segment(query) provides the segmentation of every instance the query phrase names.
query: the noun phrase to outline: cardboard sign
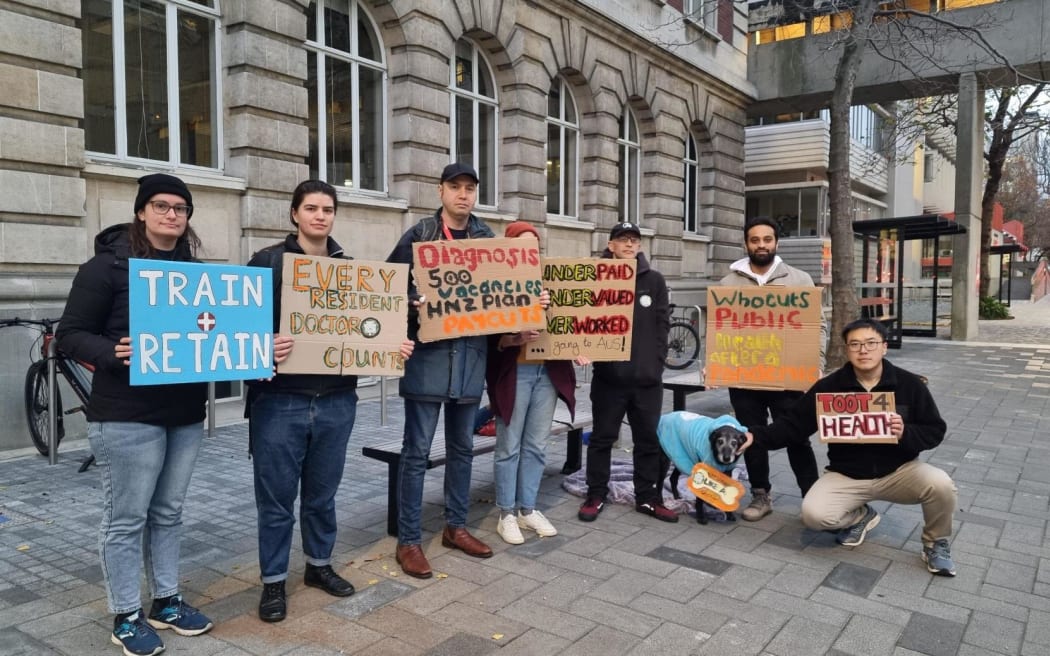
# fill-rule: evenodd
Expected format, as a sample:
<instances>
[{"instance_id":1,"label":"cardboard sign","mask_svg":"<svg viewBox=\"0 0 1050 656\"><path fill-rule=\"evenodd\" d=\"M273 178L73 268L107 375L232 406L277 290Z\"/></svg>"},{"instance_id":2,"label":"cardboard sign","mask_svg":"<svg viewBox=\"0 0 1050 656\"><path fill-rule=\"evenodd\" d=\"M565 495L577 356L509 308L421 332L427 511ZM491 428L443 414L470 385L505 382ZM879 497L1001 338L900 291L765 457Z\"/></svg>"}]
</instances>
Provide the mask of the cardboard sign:
<instances>
[{"instance_id":1,"label":"cardboard sign","mask_svg":"<svg viewBox=\"0 0 1050 656\"><path fill-rule=\"evenodd\" d=\"M854 392L850 393L816 393L818 433L821 441L827 443L889 443L896 444L899 440L890 431L890 415L895 412L895 395L891 392Z\"/></svg>"},{"instance_id":2,"label":"cardboard sign","mask_svg":"<svg viewBox=\"0 0 1050 656\"><path fill-rule=\"evenodd\" d=\"M736 511L745 492L743 485L734 479L715 468L701 462L695 465L687 481L687 487L701 500L708 504L726 512Z\"/></svg>"},{"instance_id":3,"label":"cardboard sign","mask_svg":"<svg viewBox=\"0 0 1050 656\"><path fill-rule=\"evenodd\" d=\"M547 310L547 328L537 341L527 344L525 357L530 360L570 360L582 355L593 361L630 361L636 276L636 261L601 258L543 258L543 287L549 291L551 302Z\"/></svg>"},{"instance_id":4,"label":"cardboard sign","mask_svg":"<svg viewBox=\"0 0 1050 656\"><path fill-rule=\"evenodd\" d=\"M404 264L334 258L285 253L283 257L280 332L295 337L295 345L289 357L277 366L280 373L310 373L317 374L402 376L405 361L400 352L401 343L407 339L408 266Z\"/></svg>"},{"instance_id":5,"label":"cardboard sign","mask_svg":"<svg viewBox=\"0 0 1050 656\"><path fill-rule=\"evenodd\" d=\"M821 327L821 291L815 287L756 286L752 287L708 287L706 369L705 385L765 390L806 390L819 379Z\"/></svg>"},{"instance_id":6,"label":"cardboard sign","mask_svg":"<svg viewBox=\"0 0 1050 656\"><path fill-rule=\"evenodd\" d=\"M543 309L538 302L541 293L539 244L537 240L529 238L496 238L421 242L413 244L413 273L418 293L425 295L425 302L419 309L419 341L427 342L468 336L518 332L531 329L542 330L546 323Z\"/></svg>"},{"instance_id":7,"label":"cardboard sign","mask_svg":"<svg viewBox=\"0 0 1050 656\"><path fill-rule=\"evenodd\" d=\"M130 385L149 385L265 378L272 375L272 270L254 267L138 259L129 259L129 329L133 350L130 369Z\"/></svg>"}]
</instances>

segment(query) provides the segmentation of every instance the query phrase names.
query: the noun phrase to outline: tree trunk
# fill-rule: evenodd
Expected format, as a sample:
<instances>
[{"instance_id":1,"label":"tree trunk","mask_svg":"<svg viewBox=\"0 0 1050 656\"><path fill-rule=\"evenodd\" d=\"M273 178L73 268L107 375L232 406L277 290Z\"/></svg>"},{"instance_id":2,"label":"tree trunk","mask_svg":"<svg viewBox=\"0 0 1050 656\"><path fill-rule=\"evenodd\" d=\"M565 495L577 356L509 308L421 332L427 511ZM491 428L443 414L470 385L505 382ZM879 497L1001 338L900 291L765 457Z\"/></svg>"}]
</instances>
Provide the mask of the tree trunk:
<instances>
[{"instance_id":1,"label":"tree trunk","mask_svg":"<svg viewBox=\"0 0 1050 656\"><path fill-rule=\"evenodd\" d=\"M832 244L832 320L827 353L827 370L834 370L846 361L845 345L839 337L845 325L859 316L859 304L856 292L852 201L851 196L850 147L851 143L849 118L857 72L867 46L872 17L877 7L877 0L859 0L853 10L853 21L848 33L844 34L844 49L835 71L835 87L830 104L829 186L830 233Z\"/></svg>"}]
</instances>

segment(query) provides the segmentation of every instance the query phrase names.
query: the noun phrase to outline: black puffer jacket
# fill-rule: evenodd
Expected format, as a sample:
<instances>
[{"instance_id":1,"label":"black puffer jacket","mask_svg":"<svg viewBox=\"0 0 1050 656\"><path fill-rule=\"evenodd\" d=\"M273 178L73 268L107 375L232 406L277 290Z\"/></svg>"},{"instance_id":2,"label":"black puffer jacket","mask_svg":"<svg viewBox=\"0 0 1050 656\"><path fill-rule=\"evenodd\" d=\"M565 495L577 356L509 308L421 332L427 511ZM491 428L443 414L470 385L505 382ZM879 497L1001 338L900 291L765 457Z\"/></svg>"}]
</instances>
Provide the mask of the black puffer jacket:
<instances>
[{"instance_id":1,"label":"black puffer jacket","mask_svg":"<svg viewBox=\"0 0 1050 656\"><path fill-rule=\"evenodd\" d=\"M651 268L645 254L638 252L637 257L634 314L632 328L631 360L622 362L596 362L593 366L594 377L611 383L643 387L661 384L667 349L670 324L670 312L667 286L662 274ZM611 252L607 250L603 253L603 258L612 258Z\"/></svg>"},{"instance_id":2,"label":"black puffer jacket","mask_svg":"<svg viewBox=\"0 0 1050 656\"><path fill-rule=\"evenodd\" d=\"M945 437L946 425L927 387L918 376L893 365L884 359L881 380L870 392L894 392L895 410L903 418L904 430L898 444L864 444L832 443L828 445L828 470L856 479L869 479L880 478L894 472L902 465L915 459L922 451L935 448ZM794 443L808 442L810 435L817 431L817 416L816 393L864 392L850 363L845 365L817 382L793 405L788 413L768 426L748 427L754 436L756 445L769 449L779 449Z\"/></svg>"},{"instance_id":3,"label":"black puffer jacket","mask_svg":"<svg viewBox=\"0 0 1050 656\"><path fill-rule=\"evenodd\" d=\"M130 224L121 224L106 229L96 236L94 257L81 266L75 278L57 331L58 347L64 352L95 367L90 398L85 414L89 422L133 422L165 426L180 426L202 421L206 415L207 383L195 383L130 387L129 367L115 356L114 348L120 339L129 335L129 273L128 260L131 256L128 232ZM182 246L170 255L174 261L194 261L188 247Z\"/></svg>"}]
</instances>

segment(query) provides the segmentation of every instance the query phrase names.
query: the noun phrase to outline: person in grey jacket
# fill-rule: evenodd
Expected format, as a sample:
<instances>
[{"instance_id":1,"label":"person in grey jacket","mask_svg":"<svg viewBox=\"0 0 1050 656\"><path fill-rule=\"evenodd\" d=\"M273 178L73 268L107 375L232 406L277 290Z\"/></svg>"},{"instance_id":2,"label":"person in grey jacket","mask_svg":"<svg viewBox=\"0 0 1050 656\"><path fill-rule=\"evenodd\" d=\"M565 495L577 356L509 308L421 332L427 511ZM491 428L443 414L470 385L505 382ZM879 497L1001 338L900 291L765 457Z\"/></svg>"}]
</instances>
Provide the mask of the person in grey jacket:
<instances>
[{"instance_id":1,"label":"person in grey jacket","mask_svg":"<svg viewBox=\"0 0 1050 656\"><path fill-rule=\"evenodd\" d=\"M777 254L777 224L769 217L753 217L745 222L744 239L747 256L733 263L728 274L719 282L720 286L742 287L753 286L814 286L810 275L785 263ZM738 420L747 427L766 425L771 414L773 420L779 419L804 393L792 390L776 391L729 388L731 405ZM768 451L760 447L751 447L744 455L752 496L751 502L740 514L745 520L756 521L772 512L769 458ZM798 441L787 448L789 462L803 497L818 478L819 473L813 448L808 442ZM825 319L821 325L820 352L820 369L824 369L827 334L827 323Z\"/></svg>"},{"instance_id":2,"label":"person in grey jacket","mask_svg":"<svg viewBox=\"0 0 1050 656\"><path fill-rule=\"evenodd\" d=\"M404 376L400 379L399 392L404 399L405 421L402 452L399 468L399 504L397 560L406 574L418 578L430 578L433 574L421 545L421 519L423 488L426 467L440 412L444 408L446 452L447 456L444 485L446 526L442 535L442 546L458 549L474 557L491 558L492 550L465 529L469 501L469 489L472 471L474 421L484 387L488 338L484 336L461 337L424 343L418 342L418 313L422 297L410 282L409 295L414 301L409 317L409 337L417 341L413 357L406 362ZM481 220L472 214L477 195L478 175L470 165L454 163L444 167L438 188L442 208L404 233L387 261L413 265L413 243L428 241L494 237L493 231Z\"/></svg>"}]
</instances>

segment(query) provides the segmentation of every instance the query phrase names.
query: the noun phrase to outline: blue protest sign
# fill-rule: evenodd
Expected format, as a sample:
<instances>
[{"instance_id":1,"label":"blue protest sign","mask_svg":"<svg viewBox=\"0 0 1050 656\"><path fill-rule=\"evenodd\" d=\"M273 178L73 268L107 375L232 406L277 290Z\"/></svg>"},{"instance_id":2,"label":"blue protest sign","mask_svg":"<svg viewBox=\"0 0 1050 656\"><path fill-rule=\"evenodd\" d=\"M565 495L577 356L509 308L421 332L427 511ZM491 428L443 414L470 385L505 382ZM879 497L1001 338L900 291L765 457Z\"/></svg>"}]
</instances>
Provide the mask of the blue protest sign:
<instances>
[{"instance_id":1,"label":"blue protest sign","mask_svg":"<svg viewBox=\"0 0 1050 656\"><path fill-rule=\"evenodd\" d=\"M146 385L267 378L273 375L272 351L273 305L272 272L270 268L133 259L129 263L130 333L133 349L130 371L130 385Z\"/></svg>"}]
</instances>

